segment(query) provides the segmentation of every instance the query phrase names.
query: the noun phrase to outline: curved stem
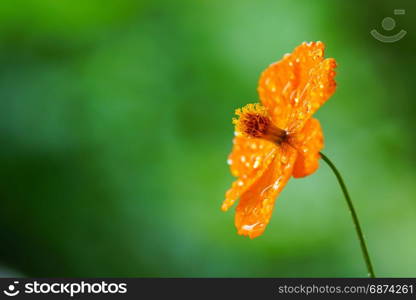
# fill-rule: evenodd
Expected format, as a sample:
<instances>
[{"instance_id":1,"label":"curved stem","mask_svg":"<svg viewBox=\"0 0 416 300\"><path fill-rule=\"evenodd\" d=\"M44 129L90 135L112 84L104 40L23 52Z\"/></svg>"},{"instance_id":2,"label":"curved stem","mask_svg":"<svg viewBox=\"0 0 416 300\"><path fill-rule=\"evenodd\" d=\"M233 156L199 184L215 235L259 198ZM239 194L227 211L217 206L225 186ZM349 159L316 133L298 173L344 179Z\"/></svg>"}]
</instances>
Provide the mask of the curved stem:
<instances>
[{"instance_id":1,"label":"curved stem","mask_svg":"<svg viewBox=\"0 0 416 300\"><path fill-rule=\"evenodd\" d=\"M355 228L360 244L362 252L367 268L369 277L375 278L375 276L373 268L364 238L363 232L362 232L358 218L352 202L345 184L339 172L335 166L330 160L327 156L320 152L322 158L328 165L331 168L335 175L343 192L351 214Z\"/></svg>"}]
</instances>

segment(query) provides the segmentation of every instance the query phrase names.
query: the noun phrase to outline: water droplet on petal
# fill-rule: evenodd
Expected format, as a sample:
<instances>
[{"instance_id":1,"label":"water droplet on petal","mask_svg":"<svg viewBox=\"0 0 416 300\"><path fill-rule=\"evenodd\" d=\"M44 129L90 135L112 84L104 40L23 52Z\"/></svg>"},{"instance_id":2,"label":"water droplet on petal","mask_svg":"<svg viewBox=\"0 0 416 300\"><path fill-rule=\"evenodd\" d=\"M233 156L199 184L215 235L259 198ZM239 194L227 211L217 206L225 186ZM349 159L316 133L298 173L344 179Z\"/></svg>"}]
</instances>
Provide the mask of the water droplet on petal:
<instances>
[{"instance_id":1,"label":"water droplet on petal","mask_svg":"<svg viewBox=\"0 0 416 300\"><path fill-rule=\"evenodd\" d=\"M252 231L256 225L260 224L258 222L250 225L246 224L242 226L242 230L243 229L247 231Z\"/></svg>"},{"instance_id":2,"label":"water droplet on petal","mask_svg":"<svg viewBox=\"0 0 416 300\"><path fill-rule=\"evenodd\" d=\"M273 185L273 188L276 190L279 188L281 180L281 178L278 179L278 181L277 179Z\"/></svg>"}]
</instances>

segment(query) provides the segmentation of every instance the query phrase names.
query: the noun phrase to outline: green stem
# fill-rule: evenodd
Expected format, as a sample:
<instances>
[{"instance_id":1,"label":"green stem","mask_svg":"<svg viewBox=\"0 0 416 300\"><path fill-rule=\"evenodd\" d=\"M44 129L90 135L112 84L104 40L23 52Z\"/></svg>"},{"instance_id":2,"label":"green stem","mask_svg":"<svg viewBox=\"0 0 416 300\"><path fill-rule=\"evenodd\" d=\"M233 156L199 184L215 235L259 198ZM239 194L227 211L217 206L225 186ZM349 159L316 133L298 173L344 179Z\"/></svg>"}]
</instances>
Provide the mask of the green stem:
<instances>
[{"instance_id":1,"label":"green stem","mask_svg":"<svg viewBox=\"0 0 416 300\"><path fill-rule=\"evenodd\" d=\"M335 166L330 160L329 158L322 153L320 153L322 158L328 165L334 173L340 185L344 195L349 208L360 244L362 252L367 268L369 277L375 278L375 276L373 268L364 238L363 232L362 232L358 218L352 202L345 184L339 172Z\"/></svg>"}]
</instances>

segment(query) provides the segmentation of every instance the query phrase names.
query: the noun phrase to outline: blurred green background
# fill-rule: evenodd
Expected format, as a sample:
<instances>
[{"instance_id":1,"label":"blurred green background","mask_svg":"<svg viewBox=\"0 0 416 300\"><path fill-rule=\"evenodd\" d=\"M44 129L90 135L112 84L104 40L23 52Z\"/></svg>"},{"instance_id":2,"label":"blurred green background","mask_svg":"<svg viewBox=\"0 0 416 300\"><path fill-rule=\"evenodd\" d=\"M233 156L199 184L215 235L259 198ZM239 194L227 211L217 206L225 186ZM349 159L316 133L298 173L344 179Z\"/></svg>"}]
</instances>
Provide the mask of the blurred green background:
<instances>
[{"instance_id":1,"label":"blurred green background","mask_svg":"<svg viewBox=\"0 0 416 300\"><path fill-rule=\"evenodd\" d=\"M365 232L377 276L416 276L416 178L415 137L416 91L415 78L416 22L414 1L220 1L214 0L165 1L40 0L34 1L1 1L0 6L0 275L5 276L131 276L174 277L365 276L366 272L352 223L339 187L328 167L323 164L312 177L291 180L278 199L271 223L263 236L252 240L237 235L233 224L234 212L222 213L220 207L225 191L233 181L226 163L233 134L231 121L235 108L257 100L257 80L263 69L302 42L321 40L327 45L326 56L338 60L336 95L317 113L327 138L325 151L341 170L349 187ZM402 40L392 44L381 43L368 34L374 28L389 36L403 29L409 32ZM380 22L387 16L394 17L398 25L390 33L383 30ZM406 9L406 16L393 16L395 8Z\"/></svg>"}]
</instances>

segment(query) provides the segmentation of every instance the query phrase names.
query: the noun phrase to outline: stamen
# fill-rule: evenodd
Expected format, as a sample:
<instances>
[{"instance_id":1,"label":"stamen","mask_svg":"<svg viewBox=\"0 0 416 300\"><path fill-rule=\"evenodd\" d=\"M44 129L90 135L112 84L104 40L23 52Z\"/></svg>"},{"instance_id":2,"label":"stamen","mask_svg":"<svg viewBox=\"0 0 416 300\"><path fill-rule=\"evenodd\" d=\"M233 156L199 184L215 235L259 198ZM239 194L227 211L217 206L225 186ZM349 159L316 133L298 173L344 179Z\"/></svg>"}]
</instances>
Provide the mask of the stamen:
<instances>
[{"instance_id":1,"label":"stamen","mask_svg":"<svg viewBox=\"0 0 416 300\"><path fill-rule=\"evenodd\" d=\"M249 104L245 106L241 109L237 109L235 112L238 117L233 119L233 124L235 124L236 130L237 133L247 137L256 138L260 138L268 140L277 144L279 144L287 138L287 132L277 127L273 124L269 115L265 107L257 103L253 104Z\"/></svg>"}]
</instances>

